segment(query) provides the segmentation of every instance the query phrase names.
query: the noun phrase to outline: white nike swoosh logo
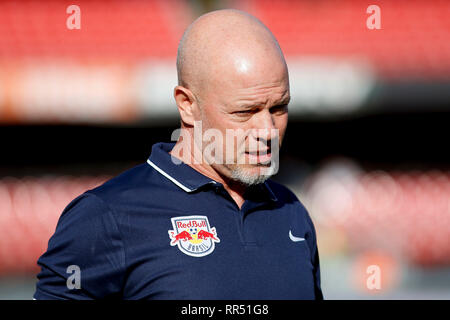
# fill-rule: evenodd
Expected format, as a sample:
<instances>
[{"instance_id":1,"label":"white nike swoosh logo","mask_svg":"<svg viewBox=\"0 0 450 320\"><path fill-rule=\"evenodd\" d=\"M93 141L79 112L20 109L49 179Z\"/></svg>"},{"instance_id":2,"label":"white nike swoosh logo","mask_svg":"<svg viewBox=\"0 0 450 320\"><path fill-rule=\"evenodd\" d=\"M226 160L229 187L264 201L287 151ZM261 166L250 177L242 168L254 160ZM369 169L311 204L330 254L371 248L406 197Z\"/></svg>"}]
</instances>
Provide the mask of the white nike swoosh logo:
<instances>
[{"instance_id":1,"label":"white nike swoosh logo","mask_svg":"<svg viewBox=\"0 0 450 320\"><path fill-rule=\"evenodd\" d=\"M293 236L291 230L289 232L289 238L294 242L304 241L306 239L299 237L297 237Z\"/></svg>"}]
</instances>

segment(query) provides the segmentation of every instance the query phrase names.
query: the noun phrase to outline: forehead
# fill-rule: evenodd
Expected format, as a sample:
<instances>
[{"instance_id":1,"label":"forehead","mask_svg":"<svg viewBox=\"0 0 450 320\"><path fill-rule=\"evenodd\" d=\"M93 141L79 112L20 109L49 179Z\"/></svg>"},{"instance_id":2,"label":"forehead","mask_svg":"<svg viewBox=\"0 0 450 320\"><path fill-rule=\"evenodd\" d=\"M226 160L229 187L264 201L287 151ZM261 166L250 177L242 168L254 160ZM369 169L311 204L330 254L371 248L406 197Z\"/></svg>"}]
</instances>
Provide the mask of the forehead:
<instances>
[{"instance_id":1,"label":"forehead","mask_svg":"<svg viewBox=\"0 0 450 320\"><path fill-rule=\"evenodd\" d=\"M289 88L284 81L279 81L281 82L267 83L263 84L249 87L241 88L231 92L228 96L229 100L228 99L229 104L246 107L247 106L263 106L268 104L287 103L290 96L289 92Z\"/></svg>"},{"instance_id":2,"label":"forehead","mask_svg":"<svg viewBox=\"0 0 450 320\"><path fill-rule=\"evenodd\" d=\"M264 64L258 65L239 60L235 62L234 67L224 71L214 82L213 88L213 93L217 98L221 98L224 103L237 101L249 103L253 102L260 104L264 104L271 100L281 100L289 97L289 78L287 68L283 63L279 62L271 64Z\"/></svg>"}]
</instances>

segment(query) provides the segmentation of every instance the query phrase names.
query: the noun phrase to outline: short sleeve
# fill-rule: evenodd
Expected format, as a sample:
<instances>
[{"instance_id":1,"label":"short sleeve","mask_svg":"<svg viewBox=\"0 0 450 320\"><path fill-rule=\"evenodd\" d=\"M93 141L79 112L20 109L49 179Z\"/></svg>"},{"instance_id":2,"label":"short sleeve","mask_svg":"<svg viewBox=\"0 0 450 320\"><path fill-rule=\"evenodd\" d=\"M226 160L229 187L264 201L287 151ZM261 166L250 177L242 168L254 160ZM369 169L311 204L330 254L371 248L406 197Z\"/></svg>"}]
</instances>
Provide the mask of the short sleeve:
<instances>
[{"instance_id":1,"label":"short sleeve","mask_svg":"<svg viewBox=\"0 0 450 320\"><path fill-rule=\"evenodd\" d=\"M123 283L125 264L125 253L122 239L113 214L108 205L96 195L86 192L71 201L61 214L55 232L49 241L47 251L37 260L41 270L37 277L36 291L33 298L38 299L70 299L83 300L116 298L121 296L121 290Z\"/></svg>"}]
</instances>

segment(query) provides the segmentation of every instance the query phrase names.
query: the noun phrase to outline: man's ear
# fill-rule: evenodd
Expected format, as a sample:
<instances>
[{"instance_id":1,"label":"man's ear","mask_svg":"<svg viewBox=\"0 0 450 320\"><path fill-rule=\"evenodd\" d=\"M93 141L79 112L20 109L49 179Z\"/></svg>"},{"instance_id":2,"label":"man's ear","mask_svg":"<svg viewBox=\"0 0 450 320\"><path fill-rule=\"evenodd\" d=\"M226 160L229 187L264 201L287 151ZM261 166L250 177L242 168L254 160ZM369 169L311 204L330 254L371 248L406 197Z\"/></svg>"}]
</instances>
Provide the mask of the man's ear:
<instances>
[{"instance_id":1,"label":"man's ear","mask_svg":"<svg viewBox=\"0 0 450 320\"><path fill-rule=\"evenodd\" d=\"M180 115L182 122L190 126L194 126L195 117L195 113L197 106L197 101L193 93L188 89L182 86L176 86L174 89L174 96Z\"/></svg>"}]
</instances>

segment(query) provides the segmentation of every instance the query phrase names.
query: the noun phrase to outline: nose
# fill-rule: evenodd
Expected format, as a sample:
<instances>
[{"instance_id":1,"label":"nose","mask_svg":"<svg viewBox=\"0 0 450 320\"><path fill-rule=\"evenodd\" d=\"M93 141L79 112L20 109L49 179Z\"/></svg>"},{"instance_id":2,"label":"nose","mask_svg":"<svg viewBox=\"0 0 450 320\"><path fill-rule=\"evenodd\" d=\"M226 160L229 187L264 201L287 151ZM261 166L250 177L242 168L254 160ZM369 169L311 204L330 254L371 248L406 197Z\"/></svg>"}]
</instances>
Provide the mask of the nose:
<instances>
[{"instance_id":1,"label":"nose","mask_svg":"<svg viewBox=\"0 0 450 320\"><path fill-rule=\"evenodd\" d=\"M273 114L267 109L266 109L259 112L258 117L255 118L255 123L253 127L255 128L254 132L254 136L258 139L263 139L267 141L274 139L277 135L277 131L275 125L275 119Z\"/></svg>"}]
</instances>

